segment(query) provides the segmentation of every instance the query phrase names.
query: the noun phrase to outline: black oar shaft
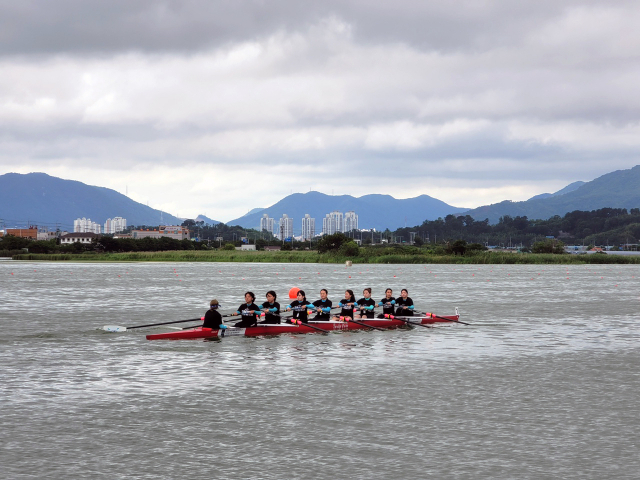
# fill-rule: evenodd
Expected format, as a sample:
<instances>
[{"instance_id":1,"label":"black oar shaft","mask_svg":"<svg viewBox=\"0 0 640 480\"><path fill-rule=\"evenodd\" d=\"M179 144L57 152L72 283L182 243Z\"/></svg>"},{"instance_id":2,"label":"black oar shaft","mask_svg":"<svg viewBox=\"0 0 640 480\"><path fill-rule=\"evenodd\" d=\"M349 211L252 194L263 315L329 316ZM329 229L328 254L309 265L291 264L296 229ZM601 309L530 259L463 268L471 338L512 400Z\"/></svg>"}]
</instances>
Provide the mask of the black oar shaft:
<instances>
[{"instance_id":1,"label":"black oar shaft","mask_svg":"<svg viewBox=\"0 0 640 480\"><path fill-rule=\"evenodd\" d=\"M329 331L321 328L314 325L310 325L309 323L300 322L302 323L298 324L300 326L306 326L315 330L320 331L327 334L331 332Z\"/></svg>"},{"instance_id":2,"label":"black oar shaft","mask_svg":"<svg viewBox=\"0 0 640 480\"><path fill-rule=\"evenodd\" d=\"M199 317L197 318L174 321L157 323L153 324L140 325L138 326L126 327L128 331L129 330L132 329L148 327L164 325L172 324L189 322L196 321L200 321L203 319Z\"/></svg>"},{"instance_id":3,"label":"black oar shaft","mask_svg":"<svg viewBox=\"0 0 640 480\"><path fill-rule=\"evenodd\" d=\"M406 319L393 316L391 319L395 319L403 322L407 324L419 326L426 328L432 328L431 326L416 322L412 322L412 321Z\"/></svg>"},{"instance_id":4,"label":"black oar shaft","mask_svg":"<svg viewBox=\"0 0 640 480\"><path fill-rule=\"evenodd\" d=\"M384 331L384 329L377 327L369 325L363 322L360 322L349 317L346 318L348 318L347 322L352 322L365 327L377 330Z\"/></svg>"}]
</instances>

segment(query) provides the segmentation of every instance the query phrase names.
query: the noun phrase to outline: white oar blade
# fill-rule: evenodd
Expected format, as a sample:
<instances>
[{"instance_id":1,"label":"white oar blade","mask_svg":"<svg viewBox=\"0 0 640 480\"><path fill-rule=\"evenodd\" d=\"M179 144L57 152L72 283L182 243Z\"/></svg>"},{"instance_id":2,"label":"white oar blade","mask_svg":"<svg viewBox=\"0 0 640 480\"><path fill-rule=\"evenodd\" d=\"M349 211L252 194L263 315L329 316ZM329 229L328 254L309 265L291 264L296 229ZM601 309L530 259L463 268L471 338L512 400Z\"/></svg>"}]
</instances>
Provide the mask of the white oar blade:
<instances>
[{"instance_id":1,"label":"white oar blade","mask_svg":"<svg viewBox=\"0 0 640 480\"><path fill-rule=\"evenodd\" d=\"M124 332L128 329L126 327L113 325L106 325L101 328L105 331L118 333L120 332Z\"/></svg>"}]
</instances>

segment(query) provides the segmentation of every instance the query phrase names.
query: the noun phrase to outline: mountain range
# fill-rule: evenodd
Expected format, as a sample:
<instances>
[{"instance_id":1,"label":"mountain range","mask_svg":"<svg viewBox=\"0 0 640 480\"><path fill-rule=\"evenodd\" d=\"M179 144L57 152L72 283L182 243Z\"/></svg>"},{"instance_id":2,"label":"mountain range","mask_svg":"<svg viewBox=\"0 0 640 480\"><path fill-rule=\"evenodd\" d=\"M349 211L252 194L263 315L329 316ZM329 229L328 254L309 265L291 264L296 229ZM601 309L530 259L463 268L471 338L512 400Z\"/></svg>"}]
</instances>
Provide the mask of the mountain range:
<instances>
[{"instance_id":1,"label":"mountain range","mask_svg":"<svg viewBox=\"0 0 640 480\"><path fill-rule=\"evenodd\" d=\"M556 215L562 216L567 213L575 210L588 211L604 208L640 208L640 165L627 170L619 170L601 176L589 182L576 182L545 198L533 197L527 201L513 202L508 200L495 204L480 207L468 211L464 214L478 220L488 219L491 224L497 223L500 217L507 215L512 217L521 216L526 216L531 219L547 219Z\"/></svg>"},{"instance_id":2,"label":"mountain range","mask_svg":"<svg viewBox=\"0 0 640 480\"><path fill-rule=\"evenodd\" d=\"M8 173L0 176L0 219L7 227L23 226L27 223L40 226L47 226L53 230L55 226L72 231L74 219L85 217L102 225L108 218L121 217L126 219L128 225L143 225L154 226L164 224L180 225L183 220L168 213L157 210L132 200L126 196L107 188L87 185L81 182L57 178L44 173L32 173L26 174Z\"/></svg>"},{"instance_id":3,"label":"mountain range","mask_svg":"<svg viewBox=\"0 0 640 480\"><path fill-rule=\"evenodd\" d=\"M574 182L557 192L540 194L521 202L506 201L469 210L449 205L437 199L424 195L407 199L396 199L388 195L373 194L356 198L349 195L331 196L317 192L299 193L289 195L270 207L253 209L248 214L226 223L230 225L240 225L246 228L258 228L263 213L277 220L285 213L294 219L294 231L298 230L301 218L307 213L316 219L316 231L321 231L324 215L335 210L343 212L353 210L359 215L359 228L394 229L406 226L410 227L451 214L469 215L478 220L489 219L490 223L497 223L502 216L526 216L532 219L545 219L576 210L594 210L602 208L640 208L640 164L630 169L611 172L588 182ZM124 217L129 225L141 225L182 224L183 219L136 202L111 189L58 178L42 173L17 174L8 173L0 176L0 225L23 226L27 223L51 227L57 225L64 229L71 229L76 218L85 217L103 225L107 218ZM194 220L214 224L220 222L201 215Z\"/></svg>"},{"instance_id":4,"label":"mountain range","mask_svg":"<svg viewBox=\"0 0 640 480\"><path fill-rule=\"evenodd\" d=\"M229 225L239 225L245 228L255 228L259 229L261 217L266 214L277 222L285 213L294 219L294 234L301 229L301 219L307 214L316 219L316 231L321 231L323 218L332 211L337 210L343 213L354 210L358 216L359 227L368 229L373 228L377 230L392 229L420 224L426 219L432 220L451 214L461 213L468 209L453 207L439 200L426 195L405 199L396 199L390 195L373 194L355 198L349 195L332 196L314 191L305 193L297 193L289 195L270 207L252 211L241 217L228 222Z\"/></svg>"}]
</instances>

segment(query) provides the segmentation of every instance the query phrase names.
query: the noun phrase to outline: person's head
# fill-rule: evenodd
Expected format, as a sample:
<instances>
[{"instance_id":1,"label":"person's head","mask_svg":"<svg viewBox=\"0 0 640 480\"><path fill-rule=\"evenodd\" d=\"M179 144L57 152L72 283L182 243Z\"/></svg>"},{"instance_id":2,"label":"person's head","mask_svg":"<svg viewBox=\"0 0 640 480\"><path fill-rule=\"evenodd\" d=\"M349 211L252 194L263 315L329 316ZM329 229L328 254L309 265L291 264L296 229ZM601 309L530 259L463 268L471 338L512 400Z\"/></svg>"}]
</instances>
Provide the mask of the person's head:
<instances>
[{"instance_id":1,"label":"person's head","mask_svg":"<svg viewBox=\"0 0 640 480\"><path fill-rule=\"evenodd\" d=\"M385 290L385 294L387 298L391 298L393 293L393 292L391 288L388 288Z\"/></svg>"},{"instance_id":2,"label":"person's head","mask_svg":"<svg viewBox=\"0 0 640 480\"><path fill-rule=\"evenodd\" d=\"M275 291L271 290L266 293L267 302L272 303L276 300L277 296Z\"/></svg>"},{"instance_id":3,"label":"person's head","mask_svg":"<svg viewBox=\"0 0 640 480\"><path fill-rule=\"evenodd\" d=\"M345 291L345 299L350 300L354 300L355 296L354 297L354 292L351 290L349 289Z\"/></svg>"},{"instance_id":4,"label":"person's head","mask_svg":"<svg viewBox=\"0 0 640 480\"><path fill-rule=\"evenodd\" d=\"M245 301L248 305L248 303L253 303L255 300L255 295L253 292L249 291L245 293Z\"/></svg>"},{"instance_id":5,"label":"person's head","mask_svg":"<svg viewBox=\"0 0 640 480\"><path fill-rule=\"evenodd\" d=\"M366 299L370 298L372 290L372 289L368 287L363 290L363 294Z\"/></svg>"},{"instance_id":6,"label":"person's head","mask_svg":"<svg viewBox=\"0 0 640 480\"><path fill-rule=\"evenodd\" d=\"M299 290L297 293L297 300L300 301L306 300L306 295L304 291L303 290Z\"/></svg>"},{"instance_id":7,"label":"person's head","mask_svg":"<svg viewBox=\"0 0 640 480\"><path fill-rule=\"evenodd\" d=\"M320 292L320 296L322 300L326 300L326 299L328 295L328 291L325 289L321 289Z\"/></svg>"},{"instance_id":8,"label":"person's head","mask_svg":"<svg viewBox=\"0 0 640 480\"><path fill-rule=\"evenodd\" d=\"M211 309L215 309L219 308L219 301L218 303L217 299L212 299L210 303L210 307Z\"/></svg>"},{"instance_id":9,"label":"person's head","mask_svg":"<svg viewBox=\"0 0 640 480\"><path fill-rule=\"evenodd\" d=\"M408 293L407 289L402 289L401 291L401 295L403 299L406 299L408 297Z\"/></svg>"}]
</instances>

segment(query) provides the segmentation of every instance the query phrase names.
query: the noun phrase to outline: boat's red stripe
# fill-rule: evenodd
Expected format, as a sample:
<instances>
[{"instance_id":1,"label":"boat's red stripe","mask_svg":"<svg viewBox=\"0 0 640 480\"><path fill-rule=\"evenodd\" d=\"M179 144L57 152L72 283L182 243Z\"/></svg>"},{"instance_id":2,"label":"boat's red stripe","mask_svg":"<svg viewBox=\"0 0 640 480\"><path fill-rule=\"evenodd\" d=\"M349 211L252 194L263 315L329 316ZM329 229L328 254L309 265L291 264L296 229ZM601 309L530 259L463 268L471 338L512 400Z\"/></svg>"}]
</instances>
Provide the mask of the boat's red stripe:
<instances>
[{"instance_id":1,"label":"boat's red stripe","mask_svg":"<svg viewBox=\"0 0 640 480\"><path fill-rule=\"evenodd\" d=\"M267 326L260 326L244 329L244 333L240 335L249 337L287 334L285 333L296 334L317 333L317 331L309 327L302 325L298 326L286 324ZM214 338L219 336L220 331L201 327L197 327L189 330L169 332L157 334L151 334L146 336L147 340L178 339L193 339ZM326 330L333 331L360 330L367 327L350 322L313 322L314 325ZM373 326L380 328L395 328L401 326L405 326L405 323L399 320L379 320L360 320L364 323L369 323ZM456 322L460 317L455 315L447 316L446 315L439 318L426 318L416 317L415 320L419 320L424 324L439 323L447 321ZM235 336L233 331L227 330L224 336Z\"/></svg>"}]
</instances>

